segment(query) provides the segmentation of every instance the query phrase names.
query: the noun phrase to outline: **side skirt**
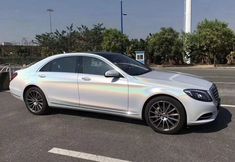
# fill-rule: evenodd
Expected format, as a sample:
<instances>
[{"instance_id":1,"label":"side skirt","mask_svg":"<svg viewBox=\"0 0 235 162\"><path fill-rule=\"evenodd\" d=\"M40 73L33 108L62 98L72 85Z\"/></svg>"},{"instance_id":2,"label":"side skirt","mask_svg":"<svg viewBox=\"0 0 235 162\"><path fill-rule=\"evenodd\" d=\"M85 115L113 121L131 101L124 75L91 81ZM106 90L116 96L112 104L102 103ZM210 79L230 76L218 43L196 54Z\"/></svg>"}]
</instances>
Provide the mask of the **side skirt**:
<instances>
[{"instance_id":1,"label":"side skirt","mask_svg":"<svg viewBox=\"0 0 235 162\"><path fill-rule=\"evenodd\" d=\"M138 114L136 113L123 110L112 109L110 108L93 107L86 105L76 105L66 104L62 103L50 102L50 106L54 108L60 108L64 109L63 108L75 110L79 110L92 112L108 114L120 116L132 118L137 119L142 119L141 114Z\"/></svg>"}]
</instances>

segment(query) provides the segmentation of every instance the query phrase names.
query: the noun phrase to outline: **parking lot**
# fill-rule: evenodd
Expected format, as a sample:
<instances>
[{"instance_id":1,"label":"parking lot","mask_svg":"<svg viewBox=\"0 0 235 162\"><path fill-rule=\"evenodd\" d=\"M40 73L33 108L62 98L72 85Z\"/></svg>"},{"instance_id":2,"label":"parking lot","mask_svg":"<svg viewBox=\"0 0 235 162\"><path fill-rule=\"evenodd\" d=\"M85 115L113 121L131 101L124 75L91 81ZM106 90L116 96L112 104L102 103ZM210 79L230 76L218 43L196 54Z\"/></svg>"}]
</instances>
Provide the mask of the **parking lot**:
<instances>
[{"instance_id":1,"label":"parking lot","mask_svg":"<svg viewBox=\"0 0 235 162\"><path fill-rule=\"evenodd\" d=\"M108 115L86 112L61 109L54 109L51 114L42 116L35 116L29 113L26 109L24 103L12 97L8 91L0 92L0 162L11 161L74 161L129 161L144 162L167 161L234 161L235 157L235 118L233 114L235 114L235 69L231 68L204 69L190 68L165 68L160 70L166 71L167 70L193 74L215 82L218 87L222 101L222 105L220 113L216 121L206 125L189 127L183 130L180 134L174 135L165 135L156 133L142 121Z\"/></svg>"}]
</instances>

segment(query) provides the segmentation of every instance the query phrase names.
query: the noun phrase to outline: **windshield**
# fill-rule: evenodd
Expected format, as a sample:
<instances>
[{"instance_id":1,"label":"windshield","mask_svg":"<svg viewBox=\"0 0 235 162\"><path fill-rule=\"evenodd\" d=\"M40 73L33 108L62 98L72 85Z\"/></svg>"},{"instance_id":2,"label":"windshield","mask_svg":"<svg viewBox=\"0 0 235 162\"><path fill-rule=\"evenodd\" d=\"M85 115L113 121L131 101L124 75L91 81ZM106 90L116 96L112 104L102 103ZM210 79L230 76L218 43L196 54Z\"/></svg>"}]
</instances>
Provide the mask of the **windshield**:
<instances>
[{"instance_id":1,"label":"windshield","mask_svg":"<svg viewBox=\"0 0 235 162\"><path fill-rule=\"evenodd\" d=\"M99 55L100 55L107 59L124 71L128 74L133 76L137 75L141 75L146 73L152 70L150 68L135 60L125 55L121 54L103 54L99 53Z\"/></svg>"}]
</instances>

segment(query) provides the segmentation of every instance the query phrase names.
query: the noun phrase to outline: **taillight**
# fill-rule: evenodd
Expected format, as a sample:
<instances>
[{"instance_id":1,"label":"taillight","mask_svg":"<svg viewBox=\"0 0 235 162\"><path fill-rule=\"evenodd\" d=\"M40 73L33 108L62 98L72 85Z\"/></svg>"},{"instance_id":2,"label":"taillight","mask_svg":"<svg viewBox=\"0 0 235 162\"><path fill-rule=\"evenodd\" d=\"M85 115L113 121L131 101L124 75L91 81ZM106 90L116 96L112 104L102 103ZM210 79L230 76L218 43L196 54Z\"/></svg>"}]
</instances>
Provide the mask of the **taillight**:
<instances>
[{"instance_id":1,"label":"taillight","mask_svg":"<svg viewBox=\"0 0 235 162\"><path fill-rule=\"evenodd\" d=\"M17 76L17 72L13 73L11 77L11 81Z\"/></svg>"}]
</instances>

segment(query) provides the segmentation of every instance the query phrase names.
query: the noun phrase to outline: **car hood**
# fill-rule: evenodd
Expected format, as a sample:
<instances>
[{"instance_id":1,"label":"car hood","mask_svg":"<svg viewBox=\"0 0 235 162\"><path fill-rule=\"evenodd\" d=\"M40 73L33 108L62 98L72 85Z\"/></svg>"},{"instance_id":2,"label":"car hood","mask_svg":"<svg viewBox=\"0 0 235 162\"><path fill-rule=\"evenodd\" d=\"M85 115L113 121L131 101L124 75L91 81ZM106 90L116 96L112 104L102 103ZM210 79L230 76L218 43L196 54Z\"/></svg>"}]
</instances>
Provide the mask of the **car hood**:
<instances>
[{"instance_id":1,"label":"car hood","mask_svg":"<svg viewBox=\"0 0 235 162\"><path fill-rule=\"evenodd\" d=\"M143 82L147 82L151 84L153 84L169 86L181 88L196 89L200 89L209 90L210 86L211 88L212 83L199 77L199 76L188 74L177 72L168 72L156 71L154 70L152 71L142 75L137 76L136 78L143 81Z\"/></svg>"}]
</instances>

